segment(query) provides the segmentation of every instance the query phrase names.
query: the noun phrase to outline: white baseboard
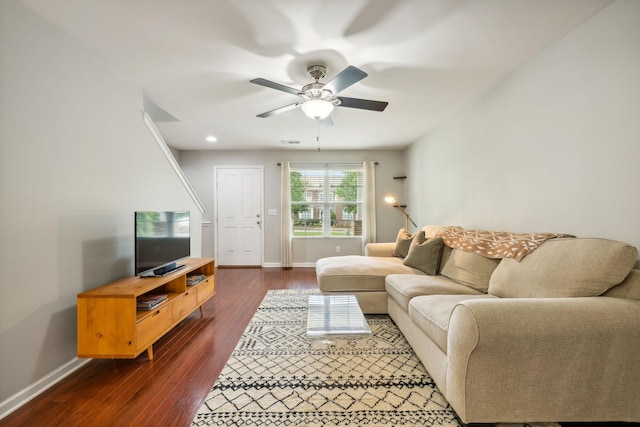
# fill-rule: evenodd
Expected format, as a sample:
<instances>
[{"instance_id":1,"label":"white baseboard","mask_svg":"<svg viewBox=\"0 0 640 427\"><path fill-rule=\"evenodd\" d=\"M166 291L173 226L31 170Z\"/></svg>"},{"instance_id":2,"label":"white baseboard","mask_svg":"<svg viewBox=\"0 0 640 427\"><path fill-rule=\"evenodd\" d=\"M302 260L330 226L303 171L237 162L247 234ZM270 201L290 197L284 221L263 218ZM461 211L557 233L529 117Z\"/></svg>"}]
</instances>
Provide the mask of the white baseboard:
<instances>
[{"instance_id":1,"label":"white baseboard","mask_svg":"<svg viewBox=\"0 0 640 427\"><path fill-rule=\"evenodd\" d=\"M294 262L293 267L315 267L316 265L316 263L314 262L308 262L304 263L295 263Z\"/></svg>"},{"instance_id":2,"label":"white baseboard","mask_svg":"<svg viewBox=\"0 0 640 427\"><path fill-rule=\"evenodd\" d=\"M316 263L314 262L305 262L303 263L295 263L294 262L293 267L315 267ZM263 263L262 267L265 268L277 268L282 267L282 264L277 262L273 262L275 263Z\"/></svg>"},{"instance_id":3,"label":"white baseboard","mask_svg":"<svg viewBox=\"0 0 640 427\"><path fill-rule=\"evenodd\" d=\"M0 403L0 420L48 389L90 361L92 359L81 359L75 358L61 366L44 377Z\"/></svg>"},{"instance_id":4,"label":"white baseboard","mask_svg":"<svg viewBox=\"0 0 640 427\"><path fill-rule=\"evenodd\" d=\"M262 267L265 268L277 268L281 267L281 263L277 262L273 262L269 263L263 263Z\"/></svg>"}]
</instances>

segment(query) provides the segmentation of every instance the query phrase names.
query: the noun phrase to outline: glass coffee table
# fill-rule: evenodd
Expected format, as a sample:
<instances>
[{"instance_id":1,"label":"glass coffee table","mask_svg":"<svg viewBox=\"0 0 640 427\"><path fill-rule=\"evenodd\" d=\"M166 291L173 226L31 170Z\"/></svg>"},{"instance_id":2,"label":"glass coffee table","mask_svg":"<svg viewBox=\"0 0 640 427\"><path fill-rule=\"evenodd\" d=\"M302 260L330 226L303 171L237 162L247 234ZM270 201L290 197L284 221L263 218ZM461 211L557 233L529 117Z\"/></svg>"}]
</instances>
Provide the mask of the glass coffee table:
<instances>
[{"instance_id":1,"label":"glass coffee table","mask_svg":"<svg viewBox=\"0 0 640 427\"><path fill-rule=\"evenodd\" d=\"M357 301L355 295L310 295L308 303L307 332L307 337L324 337L334 335L362 335L371 334L371 330Z\"/></svg>"}]
</instances>

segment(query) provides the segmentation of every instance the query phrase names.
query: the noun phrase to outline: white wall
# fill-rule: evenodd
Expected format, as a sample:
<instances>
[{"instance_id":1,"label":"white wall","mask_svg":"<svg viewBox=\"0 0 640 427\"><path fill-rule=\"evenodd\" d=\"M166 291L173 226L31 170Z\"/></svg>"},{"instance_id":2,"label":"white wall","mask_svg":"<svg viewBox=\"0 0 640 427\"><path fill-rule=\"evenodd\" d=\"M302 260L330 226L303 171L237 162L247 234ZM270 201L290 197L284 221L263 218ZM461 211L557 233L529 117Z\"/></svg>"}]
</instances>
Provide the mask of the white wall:
<instances>
[{"instance_id":1,"label":"white wall","mask_svg":"<svg viewBox=\"0 0 640 427\"><path fill-rule=\"evenodd\" d=\"M0 1L0 224L0 414L23 395L19 393L74 359L76 354L76 294L133 273L133 211L138 210L190 210L195 222L192 255L200 255L200 215L142 121L142 94L109 72L82 47L40 19L16 0Z\"/></svg>"},{"instance_id":2,"label":"white wall","mask_svg":"<svg viewBox=\"0 0 640 427\"><path fill-rule=\"evenodd\" d=\"M201 199L207 210L202 219L213 222L209 228L211 236L202 237L213 244L215 231L214 180L214 166L229 165L241 166L260 165L264 167L265 206L264 227L264 265L280 265L281 260L280 243L280 168L276 163L284 161L304 163L353 163L368 160L380 162L376 169L377 217L378 241L394 241L398 230L404 223L404 218L401 213L385 204L382 199L388 194L401 194L403 183L393 179L393 176L404 175L403 152L398 150L382 151L272 151L182 151L180 155L181 167ZM348 238L342 239L315 239L294 239L292 247L294 265L314 265L316 260L323 257L336 255L335 246L341 245L341 255L361 253L361 239ZM277 209L278 216L266 216L268 209Z\"/></svg>"},{"instance_id":3,"label":"white wall","mask_svg":"<svg viewBox=\"0 0 640 427\"><path fill-rule=\"evenodd\" d=\"M470 228L511 231L567 232L583 237L596 236L626 241L640 248L640 2L632 0L617 0L589 21L537 56L447 122L440 126L407 149L405 159L409 173L407 182L411 200L422 200L416 214L421 223L452 224Z\"/></svg>"}]
</instances>

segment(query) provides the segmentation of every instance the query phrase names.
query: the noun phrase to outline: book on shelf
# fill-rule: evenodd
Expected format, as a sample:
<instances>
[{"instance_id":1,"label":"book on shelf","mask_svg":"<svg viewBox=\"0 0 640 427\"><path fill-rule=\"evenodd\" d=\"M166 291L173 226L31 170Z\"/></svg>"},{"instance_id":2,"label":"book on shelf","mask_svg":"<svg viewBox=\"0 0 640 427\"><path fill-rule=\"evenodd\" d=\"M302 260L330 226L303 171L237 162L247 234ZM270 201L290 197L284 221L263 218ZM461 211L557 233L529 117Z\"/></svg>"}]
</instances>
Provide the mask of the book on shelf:
<instances>
[{"instance_id":1,"label":"book on shelf","mask_svg":"<svg viewBox=\"0 0 640 427\"><path fill-rule=\"evenodd\" d=\"M152 309L156 306L164 301L168 298L167 294L146 294L138 297L137 300L137 308L143 310L148 309L148 310Z\"/></svg>"},{"instance_id":2,"label":"book on shelf","mask_svg":"<svg viewBox=\"0 0 640 427\"><path fill-rule=\"evenodd\" d=\"M150 311L154 309L158 306L162 304L165 301L160 301L153 305L149 306L141 306L139 305L135 308L139 311Z\"/></svg>"},{"instance_id":3,"label":"book on shelf","mask_svg":"<svg viewBox=\"0 0 640 427\"><path fill-rule=\"evenodd\" d=\"M196 274L198 275L193 275L187 276L187 285L192 286L197 284L206 279L206 276L202 274Z\"/></svg>"}]
</instances>

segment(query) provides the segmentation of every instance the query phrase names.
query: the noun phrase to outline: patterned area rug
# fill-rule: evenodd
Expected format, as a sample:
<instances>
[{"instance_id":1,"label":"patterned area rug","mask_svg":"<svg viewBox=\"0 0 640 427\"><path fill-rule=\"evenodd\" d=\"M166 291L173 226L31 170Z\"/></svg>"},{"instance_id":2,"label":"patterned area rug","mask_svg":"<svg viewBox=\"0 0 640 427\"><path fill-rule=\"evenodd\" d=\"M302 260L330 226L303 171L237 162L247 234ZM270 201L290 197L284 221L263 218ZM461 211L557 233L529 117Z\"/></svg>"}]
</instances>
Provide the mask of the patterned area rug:
<instances>
[{"instance_id":1,"label":"patterned area rug","mask_svg":"<svg viewBox=\"0 0 640 427\"><path fill-rule=\"evenodd\" d=\"M192 422L192 426L407 426L461 426L457 417L396 326L387 315L366 316L372 331L371 336L333 337L329 340L306 338L307 295L316 291L294 290L280 290L268 292L206 399Z\"/></svg>"}]
</instances>

